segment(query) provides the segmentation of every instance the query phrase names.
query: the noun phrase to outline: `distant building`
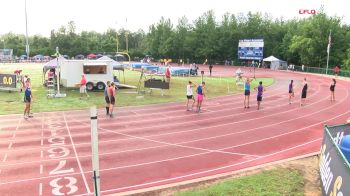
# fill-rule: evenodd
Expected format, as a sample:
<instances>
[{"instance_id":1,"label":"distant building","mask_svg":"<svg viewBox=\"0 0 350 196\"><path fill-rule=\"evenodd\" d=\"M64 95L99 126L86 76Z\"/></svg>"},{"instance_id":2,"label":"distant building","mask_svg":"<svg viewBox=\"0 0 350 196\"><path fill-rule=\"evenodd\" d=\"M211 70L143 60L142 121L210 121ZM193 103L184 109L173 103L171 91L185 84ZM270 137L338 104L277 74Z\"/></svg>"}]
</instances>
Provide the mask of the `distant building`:
<instances>
[{"instance_id":1,"label":"distant building","mask_svg":"<svg viewBox=\"0 0 350 196\"><path fill-rule=\"evenodd\" d=\"M13 58L13 49L0 49L0 62L10 62Z\"/></svg>"}]
</instances>

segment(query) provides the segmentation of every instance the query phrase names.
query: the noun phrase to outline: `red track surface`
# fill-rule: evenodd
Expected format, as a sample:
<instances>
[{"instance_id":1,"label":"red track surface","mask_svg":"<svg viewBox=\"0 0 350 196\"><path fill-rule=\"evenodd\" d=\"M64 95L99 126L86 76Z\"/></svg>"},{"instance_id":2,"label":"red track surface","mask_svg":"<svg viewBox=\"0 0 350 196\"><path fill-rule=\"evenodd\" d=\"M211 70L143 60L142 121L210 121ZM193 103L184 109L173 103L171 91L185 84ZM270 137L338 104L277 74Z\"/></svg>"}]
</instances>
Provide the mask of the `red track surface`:
<instances>
[{"instance_id":1,"label":"red track surface","mask_svg":"<svg viewBox=\"0 0 350 196\"><path fill-rule=\"evenodd\" d=\"M185 111L184 103L175 103L147 106L118 108L116 118L112 120L104 116L102 109L98 120L99 128L99 137L101 188L103 194L110 194L183 181L233 171L275 161L316 152L319 150L323 131L323 125L343 123L350 113L348 109L350 105L349 89L350 83L338 80L336 91L337 102L329 102L329 87L330 79L317 76L307 75L309 86L307 105L299 107L299 93L297 93L293 104L288 105L288 85L290 78L296 81L296 92L300 92L300 82L304 75L299 73L257 70L257 77L274 77L277 81L265 92L261 110L256 110L255 92L251 97L251 109L243 109L243 94L204 100L203 113L199 114ZM93 191L91 166L90 124L88 111L71 111L67 112L37 113L34 119L24 120L21 115L0 116L0 195L58 195L62 194L87 195ZM228 75L234 72L233 68L214 67L214 75ZM207 82L208 91L213 87Z\"/></svg>"}]
</instances>

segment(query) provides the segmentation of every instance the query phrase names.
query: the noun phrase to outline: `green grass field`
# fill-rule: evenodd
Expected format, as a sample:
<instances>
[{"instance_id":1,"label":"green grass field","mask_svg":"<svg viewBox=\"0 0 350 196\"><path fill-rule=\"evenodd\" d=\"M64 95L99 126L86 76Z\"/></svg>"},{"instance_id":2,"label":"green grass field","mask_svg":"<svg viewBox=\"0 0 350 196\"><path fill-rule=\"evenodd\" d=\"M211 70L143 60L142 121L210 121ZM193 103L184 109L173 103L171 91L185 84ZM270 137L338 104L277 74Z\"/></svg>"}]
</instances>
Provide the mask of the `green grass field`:
<instances>
[{"instance_id":1,"label":"green grass field","mask_svg":"<svg viewBox=\"0 0 350 196\"><path fill-rule=\"evenodd\" d=\"M14 70L21 69L23 74L28 74L32 81L32 88L33 96L32 111L35 112L68 110L81 109L89 108L94 105L98 107L104 107L104 99L103 92L89 92L90 98L88 99L79 99L79 89L70 89L62 88L62 92L67 94L67 98L47 98L47 89L42 85L43 81L42 70L42 64L0 64L0 73L13 73ZM123 89L117 90L117 107L122 106L141 105L161 103L172 102L182 102L186 100L186 86L189 80L198 85L201 81L201 77L173 77L171 80L171 90L165 90L164 96L161 96L161 91L153 91L152 94L147 93L147 88L145 94L137 94L136 90L128 89ZM204 81L206 82L206 97L209 98L243 92L242 91L242 86L236 86L233 77L204 77ZM23 93L16 92L0 91L0 115L22 113L24 108L23 97ZM140 76L140 72L127 70L125 72L125 78L126 84L137 86ZM273 83L273 78L259 78L252 82L252 87L255 87L259 81L263 81L263 84L267 86ZM123 73L114 72L118 77L123 82Z\"/></svg>"},{"instance_id":2,"label":"green grass field","mask_svg":"<svg viewBox=\"0 0 350 196\"><path fill-rule=\"evenodd\" d=\"M303 189L304 187L304 182L302 174L298 170L286 169L281 168L268 171L264 171L256 174L235 179L226 180L217 184L212 185L208 187L201 187L197 189L189 191L176 193L176 196L296 196L300 196L304 195Z\"/></svg>"}]
</instances>

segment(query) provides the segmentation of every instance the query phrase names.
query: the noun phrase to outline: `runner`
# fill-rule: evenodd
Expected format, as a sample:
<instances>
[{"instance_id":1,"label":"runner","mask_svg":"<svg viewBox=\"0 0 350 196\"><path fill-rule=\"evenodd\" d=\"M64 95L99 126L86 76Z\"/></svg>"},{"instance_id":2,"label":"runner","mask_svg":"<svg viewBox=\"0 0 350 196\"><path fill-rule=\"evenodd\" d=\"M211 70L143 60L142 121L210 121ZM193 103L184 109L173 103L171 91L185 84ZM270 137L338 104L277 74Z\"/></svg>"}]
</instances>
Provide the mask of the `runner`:
<instances>
[{"instance_id":1,"label":"runner","mask_svg":"<svg viewBox=\"0 0 350 196\"><path fill-rule=\"evenodd\" d=\"M292 79L289 85L289 104L293 103L291 101L292 97L294 97L294 88L293 81Z\"/></svg>"},{"instance_id":2,"label":"runner","mask_svg":"<svg viewBox=\"0 0 350 196\"><path fill-rule=\"evenodd\" d=\"M25 104L24 114L24 118L27 119L29 118L27 117L33 117L30 113L31 102L33 97L32 92L30 87L28 87L25 89L24 96L24 101L26 105Z\"/></svg>"},{"instance_id":3,"label":"runner","mask_svg":"<svg viewBox=\"0 0 350 196\"><path fill-rule=\"evenodd\" d=\"M307 96L307 92L308 86L306 79L307 78L304 78L303 83L302 95L301 96L300 106L303 106L305 104L305 100Z\"/></svg>"},{"instance_id":4,"label":"runner","mask_svg":"<svg viewBox=\"0 0 350 196\"><path fill-rule=\"evenodd\" d=\"M187 87L187 91L186 95L187 97L187 111L193 110L193 108L195 101L195 97L194 99L192 88L196 86L194 85L193 85L191 81L189 81ZM189 102L192 98L193 102L191 108L190 110L188 106L189 104Z\"/></svg>"},{"instance_id":5,"label":"runner","mask_svg":"<svg viewBox=\"0 0 350 196\"><path fill-rule=\"evenodd\" d=\"M330 87L331 95L331 101L335 101L335 94L334 93L335 89L336 81L333 77Z\"/></svg>"},{"instance_id":6,"label":"runner","mask_svg":"<svg viewBox=\"0 0 350 196\"><path fill-rule=\"evenodd\" d=\"M109 98L110 102L109 113L111 118L113 118L113 111L115 103L115 86L114 82L111 82L109 89Z\"/></svg>"},{"instance_id":7,"label":"runner","mask_svg":"<svg viewBox=\"0 0 350 196\"><path fill-rule=\"evenodd\" d=\"M244 96L245 94L244 103L244 108L249 108L250 106L249 107L250 93L250 82L251 82L250 78L246 78L246 80L244 84Z\"/></svg>"},{"instance_id":8,"label":"runner","mask_svg":"<svg viewBox=\"0 0 350 196\"><path fill-rule=\"evenodd\" d=\"M105 88L104 93L106 105L106 115L109 115L109 109L110 105L109 92L108 90L110 86L110 81L107 81L107 86Z\"/></svg>"},{"instance_id":9,"label":"runner","mask_svg":"<svg viewBox=\"0 0 350 196\"><path fill-rule=\"evenodd\" d=\"M263 91L265 91L265 89L262 85L262 81L260 81L259 84L259 86L253 89L256 90L256 89L258 90L257 97L257 106L258 104L257 110L261 109L260 108L261 100L262 102Z\"/></svg>"},{"instance_id":10,"label":"runner","mask_svg":"<svg viewBox=\"0 0 350 196\"><path fill-rule=\"evenodd\" d=\"M204 98L205 94L204 93L205 82L201 82L203 83L200 85L199 84L196 91L197 93L197 112L199 113L201 112L201 108L202 102Z\"/></svg>"}]
</instances>

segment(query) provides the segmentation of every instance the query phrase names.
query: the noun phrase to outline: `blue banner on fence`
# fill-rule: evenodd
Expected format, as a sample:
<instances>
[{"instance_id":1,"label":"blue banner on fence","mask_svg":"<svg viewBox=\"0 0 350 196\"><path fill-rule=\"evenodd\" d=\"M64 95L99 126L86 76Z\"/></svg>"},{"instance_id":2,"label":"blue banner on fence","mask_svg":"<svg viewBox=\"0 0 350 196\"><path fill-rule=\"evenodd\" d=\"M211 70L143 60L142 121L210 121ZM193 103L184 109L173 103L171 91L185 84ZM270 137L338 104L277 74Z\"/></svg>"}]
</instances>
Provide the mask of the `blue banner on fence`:
<instances>
[{"instance_id":1,"label":"blue banner on fence","mask_svg":"<svg viewBox=\"0 0 350 196\"><path fill-rule=\"evenodd\" d=\"M322 194L325 196L350 195L350 187L348 183L350 182L350 171L349 164L346 160L344 156L341 152L338 146L342 138L346 135L350 135L350 125L341 125L339 126L329 127L325 127L324 134L323 143L321 149L320 160L319 164L320 172L320 179L322 190Z\"/></svg>"}]
</instances>

